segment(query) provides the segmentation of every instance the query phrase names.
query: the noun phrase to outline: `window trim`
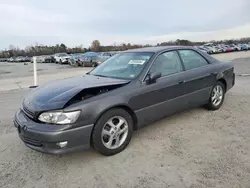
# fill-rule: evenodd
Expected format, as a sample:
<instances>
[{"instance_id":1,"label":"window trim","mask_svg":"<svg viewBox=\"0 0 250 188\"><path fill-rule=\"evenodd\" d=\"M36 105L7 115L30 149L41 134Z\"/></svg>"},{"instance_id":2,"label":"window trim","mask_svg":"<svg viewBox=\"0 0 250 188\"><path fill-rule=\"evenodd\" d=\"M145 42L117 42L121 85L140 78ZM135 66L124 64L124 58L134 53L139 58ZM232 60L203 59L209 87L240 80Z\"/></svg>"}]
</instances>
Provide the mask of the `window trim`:
<instances>
[{"instance_id":1,"label":"window trim","mask_svg":"<svg viewBox=\"0 0 250 188\"><path fill-rule=\"evenodd\" d=\"M183 67L184 71L188 71L202 67L206 66L210 64L211 64L202 54L195 50L191 49L178 49L177 52L179 56L179 58L180 58L183 65ZM196 53L202 57L207 63L206 65L201 66L190 69L187 70L184 63L183 59L180 53L180 51L182 51L184 50L188 51L186 50L193 51L195 53Z\"/></svg>"},{"instance_id":2,"label":"window trim","mask_svg":"<svg viewBox=\"0 0 250 188\"><path fill-rule=\"evenodd\" d=\"M176 74L179 74L184 73L190 71L196 70L196 69L205 67L214 64L211 60L211 62L207 59L205 55L204 55L198 50L190 48L178 48L174 49L167 49L163 50L165 51L159 52L159 54L154 57L152 56L149 61L148 63L150 63L149 68L148 66L146 73L141 77L143 78L139 80L141 81L139 82L144 83L146 82L146 78L149 72L151 67L158 56L163 53L170 51L177 51L177 52L181 61L183 63L181 58L180 58L179 51L180 50L192 50L194 51L203 57L208 63L207 65L201 67L193 68L195 69L186 70L183 64L182 65L183 67L183 71L179 73ZM177 75L175 74L171 74L173 75L168 75L170 76ZM158 79L164 78L162 77ZM164 76L167 77L169 76Z\"/></svg>"}]
</instances>

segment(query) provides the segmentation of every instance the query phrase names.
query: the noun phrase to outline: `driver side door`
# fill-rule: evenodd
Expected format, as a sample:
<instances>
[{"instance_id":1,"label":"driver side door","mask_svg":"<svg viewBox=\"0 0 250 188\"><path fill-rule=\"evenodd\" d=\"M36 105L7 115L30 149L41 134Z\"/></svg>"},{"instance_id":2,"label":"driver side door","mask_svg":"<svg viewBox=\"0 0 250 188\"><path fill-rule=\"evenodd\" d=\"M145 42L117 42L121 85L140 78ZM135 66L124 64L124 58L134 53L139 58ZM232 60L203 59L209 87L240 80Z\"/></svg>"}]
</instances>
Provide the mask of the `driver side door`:
<instances>
[{"instance_id":1,"label":"driver side door","mask_svg":"<svg viewBox=\"0 0 250 188\"><path fill-rule=\"evenodd\" d=\"M161 72L161 78L157 79L155 83L148 84L145 82L143 82L139 90L139 94L131 99L131 104L138 118L138 126L143 125L154 121L171 114L176 112L186 106L185 104L185 100L179 97L183 95L183 90L182 90L184 78L183 67L179 56L176 51L169 51L161 54L157 57L150 68L149 73L157 72Z\"/></svg>"}]
</instances>

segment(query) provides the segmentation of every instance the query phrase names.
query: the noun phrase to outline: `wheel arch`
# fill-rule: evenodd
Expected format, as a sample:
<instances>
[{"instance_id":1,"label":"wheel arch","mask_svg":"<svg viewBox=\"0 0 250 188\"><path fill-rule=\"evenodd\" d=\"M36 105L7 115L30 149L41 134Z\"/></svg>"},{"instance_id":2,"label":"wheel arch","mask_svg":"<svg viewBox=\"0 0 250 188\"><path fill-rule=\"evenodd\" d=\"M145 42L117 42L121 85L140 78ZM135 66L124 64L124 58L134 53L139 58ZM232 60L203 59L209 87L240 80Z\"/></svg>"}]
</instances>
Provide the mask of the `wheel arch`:
<instances>
[{"instance_id":1,"label":"wheel arch","mask_svg":"<svg viewBox=\"0 0 250 188\"><path fill-rule=\"evenodd\" d=\"M224 85L225 89L226 92L227 90L227 83L225 79L223 78L219 78L217 81L222 83Z\"/></svg>"},{"instance_id":2,"label":"wheel arch","mask_svg":"<svg viewBox=\"0 0 250 188\"><path fill-rule=\"evenodd\" d=\"M112 106L105 109L100 113L96 119L95 118L94 125L96 124L96 123L103 114L112 109L119 108L124 110L129 113L132 118L133 122L133 127L135 131L137 129L137 125L138 121L137 117L135 113L128 105L124 104L118 104L113 106Z\"/></svg>"},{"instance_id":3,"label":"wheel arch","mask_svg":"<svg viewBox=\"0 0 250 188\"><path fill-rule=\"evenodd\" d=\"M221 72L219 72L216 77L217 81L221 82L224 86L225 87L225 91L227 91L227 82L225 78L225 72L223 71Z\"/></svg>"}]
</instances>

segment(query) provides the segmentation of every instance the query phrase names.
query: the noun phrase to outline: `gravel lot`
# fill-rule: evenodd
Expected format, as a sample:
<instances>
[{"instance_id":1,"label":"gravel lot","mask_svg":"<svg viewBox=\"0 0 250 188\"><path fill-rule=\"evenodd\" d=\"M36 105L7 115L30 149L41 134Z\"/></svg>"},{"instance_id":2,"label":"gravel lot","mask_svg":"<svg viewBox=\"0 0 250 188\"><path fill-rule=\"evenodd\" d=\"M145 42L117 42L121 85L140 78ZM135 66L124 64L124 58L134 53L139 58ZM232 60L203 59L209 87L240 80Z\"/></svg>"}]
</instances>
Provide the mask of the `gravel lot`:
<instances>
[{"instance_id":1,"label":"gravel lot","mask_svg":"<svg viewBox=\"0 0 250 188\"><path fill-rule=\"evenodd\" d=\"M15 77L20 77L33 76L33 64L31 63L26 64L28 65L24 65L24 63L16 63L0 62L0 79L10 78ZM37 71L39 75L50 74L60 72L64 72L75 69L74 67L70 67L69 65L60 65L52 63L50 64L41 63L37 64Z\"/></svg>"},{"instance_id":2,"label":"gravel lot","mask_svg":"<svg viewBox=\"0 0 250 188\"><path fill-rule=\"evenodd\" d=\"M110 157L105 157L92 150L60 156L53 156L39 153L27 148L20 140L13 125L12 120L15 110L19 107L21 98L27 93L28 89L0 92L0 105L2 109L0 115L0 187L27 188L58 188L66 188L91 187L102 188L123 187L127 188L136 187L172 187L183 188L214 187L227 188L250 187L250 128L249 123L250 101L250 76L236 76L236 86L227 93L225 101L221 109L215 112L208 111L202 108L193 109L170 117L148 126L135 132L131 142L127 149L120 154ZM242 58L234 56L241 59L234 60L237 75L250 73L250 58Z\"/></svg>"}]
</instances>

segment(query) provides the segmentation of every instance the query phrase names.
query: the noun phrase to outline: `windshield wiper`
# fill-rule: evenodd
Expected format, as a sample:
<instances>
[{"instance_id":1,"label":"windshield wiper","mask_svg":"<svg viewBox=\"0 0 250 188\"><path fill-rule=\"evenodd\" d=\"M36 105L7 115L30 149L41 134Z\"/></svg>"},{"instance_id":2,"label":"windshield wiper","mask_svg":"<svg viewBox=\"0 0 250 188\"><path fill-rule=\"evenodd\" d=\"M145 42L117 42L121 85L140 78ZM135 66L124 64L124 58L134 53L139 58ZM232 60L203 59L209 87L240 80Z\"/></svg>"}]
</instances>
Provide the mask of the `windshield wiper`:
<instances>
[{"instance_id":1,"label":"windshield wiper","mask_svg":"<svg viewBox=\"0 0 250 188\"><path fill-rule=\"evenodd\" d=\"M94 76L103 77L110 77L108 76L102 75L94 74L93 73Z\"/></svg>"}]
</instances>

